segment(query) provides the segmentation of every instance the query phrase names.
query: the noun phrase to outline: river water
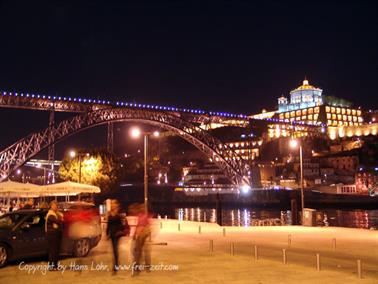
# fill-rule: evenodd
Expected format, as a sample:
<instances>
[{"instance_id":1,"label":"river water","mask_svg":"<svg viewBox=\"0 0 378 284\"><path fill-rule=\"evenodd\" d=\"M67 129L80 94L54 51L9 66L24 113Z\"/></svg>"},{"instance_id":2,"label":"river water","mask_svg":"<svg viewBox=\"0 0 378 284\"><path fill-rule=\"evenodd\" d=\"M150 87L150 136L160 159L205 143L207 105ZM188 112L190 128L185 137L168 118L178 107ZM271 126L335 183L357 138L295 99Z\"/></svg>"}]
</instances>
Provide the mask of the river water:
<instances>
[{"instance_id":1,"label":"river water","mask_svg":"<svg viewBox=\"0 0 378 284\"><path fill-rule=\"evenodd\" d=\"M227 226L253 226L276 225L292 225L292 216L290 210L268 209L235 208L237 209L222 209L222 225ZM355 228L374 229L378 229L378 210L372 210L350 209L343 210L335 209L322 209L318 211L317 225L322 226L350 227ZM195 208L172 208L169 210L162 210L154 211L164 217L166 214L168 218L173 218L181 220L190 221L206 222L217 223L217 213L215 208L203 208L197 207Z\"/></svg>"}]
</instances>

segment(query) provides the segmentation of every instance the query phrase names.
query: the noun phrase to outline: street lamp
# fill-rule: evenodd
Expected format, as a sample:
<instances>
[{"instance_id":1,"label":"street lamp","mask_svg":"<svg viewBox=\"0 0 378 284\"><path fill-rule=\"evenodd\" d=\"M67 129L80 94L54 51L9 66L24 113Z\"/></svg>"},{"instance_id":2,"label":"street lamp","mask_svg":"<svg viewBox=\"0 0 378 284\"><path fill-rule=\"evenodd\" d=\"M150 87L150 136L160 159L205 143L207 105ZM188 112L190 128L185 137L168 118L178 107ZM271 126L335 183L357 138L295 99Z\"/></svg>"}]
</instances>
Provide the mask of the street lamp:
<instances>
[{"instance_id":1,"label":"street lamp","mask_svg":"<svg viewBox=\"0 0 378 284\"><path fill-rule=\"evenodd\" d=\"M79 160L79 175L78 182L81 183L81 171L82 157L86 156L89 157L89 153L77 153L73 150L71 150L69 154L72 159L76 157L76 155L78 156Z\"/></svg>"},{"instance_id":2,"label":"street lamp","mask_svg":"<svg viewBox=\"0 0 378 284\"><path fill-rule=\"evenodd\" d=\"M142 132L139 128L135 127L131 129L130 133L133 139L134 138L139 138L142 134L144 137L144 200L145 212L148 213L148 137L152 135L155 137L159 137L160 133L158 131L150 132Z\"/></svg>"},{"instance_id":3,"label":"street lamp","mask_svg":"<svg viewBox=\"0 0 378 284\"><path fill-rule=\"evenodd\" d=\"M300 163L300 178L301 194L301 198L302 216L302 223L303 225L304 211L304 192L303 173L303 160L302 145L297 140L293 139L291 139L289 145L290 143L290 147L295 149L296 148L297 148L299 144Z\"/></svg>"}]
</instances>

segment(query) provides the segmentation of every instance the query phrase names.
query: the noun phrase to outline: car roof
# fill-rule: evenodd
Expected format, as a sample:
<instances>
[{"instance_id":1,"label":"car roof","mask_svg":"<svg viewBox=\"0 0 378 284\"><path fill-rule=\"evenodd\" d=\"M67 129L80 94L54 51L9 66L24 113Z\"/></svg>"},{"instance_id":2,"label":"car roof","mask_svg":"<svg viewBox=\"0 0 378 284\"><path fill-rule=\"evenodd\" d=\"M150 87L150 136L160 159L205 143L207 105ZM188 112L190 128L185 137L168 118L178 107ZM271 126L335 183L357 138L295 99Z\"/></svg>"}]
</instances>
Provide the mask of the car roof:
<instances>
[{"instance_id":1,"label":"car roof","mask_svg":"<svg viewBox=\"0 0 378 284\"><path fill-rule=\"evenodd\" d=\"M17 213L28 214L40 212L46 212L49 210L47 209L18 209L20 210L16 210L8 213Z\"/></svg>"},{"instance_id":2,"label":"car roof","mask_svg":"<svg viewBox=\"0 0 378 284\"><path fill-rule=\"evenodd\" d=\"M96 206L92 203L81 201L72 201L70 202L58 202L58 205L75 205L90 206Z\"/></svg>"}]
</instances>

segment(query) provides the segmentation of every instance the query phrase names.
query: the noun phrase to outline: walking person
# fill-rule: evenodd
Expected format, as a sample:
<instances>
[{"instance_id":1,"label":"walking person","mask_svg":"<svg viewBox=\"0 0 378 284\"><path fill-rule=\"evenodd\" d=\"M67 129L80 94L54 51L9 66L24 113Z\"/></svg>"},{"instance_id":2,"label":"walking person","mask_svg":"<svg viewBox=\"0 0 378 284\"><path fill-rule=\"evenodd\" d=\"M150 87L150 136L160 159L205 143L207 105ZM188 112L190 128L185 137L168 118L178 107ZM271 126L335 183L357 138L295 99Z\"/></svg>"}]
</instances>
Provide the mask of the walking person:
<instances>
[{"instance_id":1,"label":"walking person","mask_svg":"<svg viewBox=\"0 0 378 284\"><path fill-rule=\"evenodd\" d=\"M134 253L134 263L132 271L132 274L135 275L139 274L139 271L146 270L146 272L150 272L151 261L150 246L147 242L148 239L151 235L151 229L149 217L148 213L147 213L143 204L138 207L138 219L136 229L134 235L135 244ZM141 262L142 254L144 255L144 265L142 270Z\"/></svg>"},{"instance_id":2,"label":"walking person","mask_svg":"<svg viewBox=\"0 0 378 284\"><path fill-rule=\"evenodd\" d=\"M119 253L118 249L119 239L124 236L128 234L128 227L127 218L125 221L125 225L123 224L122 219L119 213L119 203L115 200L111 200L111 209L108 215L108 220L106 232L107 237L111 240L113 252L113 275L116 274L119 268Z\"/></svg>"},{"instance_id":3,"label":"walking person","mask_svg":"<svg viewBox=\"0 0 378 284\"><path fill-rule=\"evenodd\" d=\"M48 262L49 260L49 270L57 270L58 268L59 255L60 251L62 236L63 214L58 211L57 201L51 201L50 208L46 216L45 229L49 247Z\"/></svg>"},{"instance_id":4,"label":"walking person","mask_svg":"<svg viewBox=\"0 0 378 284\"><path fill-rule=\"evenodd\" d=\"M33 209L34 207L34 200L31 198L29 198L26 204L21 207L20 205L20 209Z\"/></svg>"}]
</instances>

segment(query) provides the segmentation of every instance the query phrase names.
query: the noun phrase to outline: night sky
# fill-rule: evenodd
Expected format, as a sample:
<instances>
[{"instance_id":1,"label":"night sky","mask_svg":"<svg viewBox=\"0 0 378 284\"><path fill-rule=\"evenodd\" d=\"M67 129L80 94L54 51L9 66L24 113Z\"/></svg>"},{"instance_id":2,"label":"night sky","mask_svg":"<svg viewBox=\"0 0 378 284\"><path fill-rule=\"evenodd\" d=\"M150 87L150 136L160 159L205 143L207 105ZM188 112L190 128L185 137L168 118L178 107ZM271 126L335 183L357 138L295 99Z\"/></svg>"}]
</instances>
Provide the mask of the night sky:
<instances>
[{"instance_id":1,"label":"night sky","mask_svg":"<svg viewBox=\"0 0 378 284\"><path fill-rule=\"evenodd\" d=\"M263 108L272 109L276 107L277 97L300 85L306 75L310 83L323 89L324 94L338 96L352 101L365 108L376 108L377 82L377 4L369 1L305 1L290 4L285 1L262 1L259 5L248 1L151 1L147 3L118 1L51 1L0 1L0 90L67 96L75 96L162 104L250 114L258 112ZM47 113L32 114L24 111L12 111L0 109L0 118L12 117L15 121L10 128L4 127L1 145L18 139L23 134L47 125L40 117L48 118ZM29 118L34 115L35 119L32 124Z\"/></svg>"}]
</instances>

